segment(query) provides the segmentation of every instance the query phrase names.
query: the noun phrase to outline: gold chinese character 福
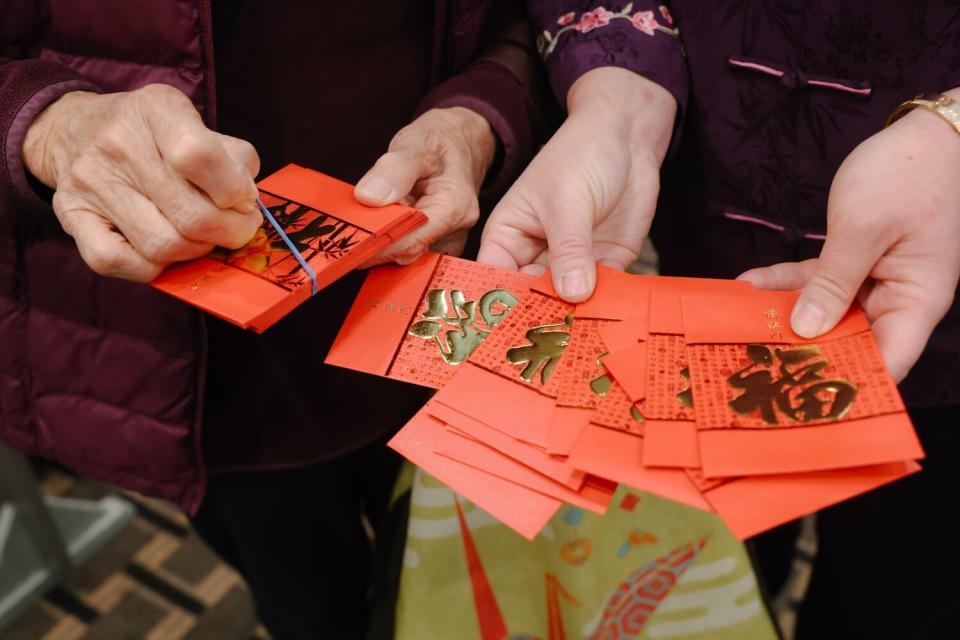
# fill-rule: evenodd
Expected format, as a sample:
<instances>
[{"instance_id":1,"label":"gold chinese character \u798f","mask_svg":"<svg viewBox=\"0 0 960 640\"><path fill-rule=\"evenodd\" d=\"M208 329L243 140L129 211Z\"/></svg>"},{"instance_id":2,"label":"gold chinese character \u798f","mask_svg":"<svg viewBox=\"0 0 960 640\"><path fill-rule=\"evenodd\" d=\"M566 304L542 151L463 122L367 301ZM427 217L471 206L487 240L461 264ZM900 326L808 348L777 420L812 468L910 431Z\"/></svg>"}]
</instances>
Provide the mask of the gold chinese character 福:
<instances>
[{"instance_id":1,"label":"gold chinese character \u798f","mask_svg":"<svg viewBox=\"0 0 960 640\"><path fill-rule=\"evenodd\" d=\"M427 340L434 340L440 354L445 362L452 365L458 365L464 362L516 304L518 300L509 291L502 289L494 289L483 294L479 302L479 314L486 328L480 327L477 322L477 301L466 301L462 290L452 290L449 295L451 306L447 302L447 293L445 289L433 289L427 293L427 310L421 314L424 319L413 323L408 330L408 334ZM455 325L444 332L444 326Z\"/></svg>"},{"instance_id":2,"label":"gold chinese character \u798f","mask_svg":"<svg viewBox=\"0 0 960 640\"><path fill-rule=\"evenodd\" d=\"M563 323L539 326L529 329L525 335L530 344L511 348L507 351L506 358L510 364L526 364L520 373L520 377L526 382L531 382L539 370L541 383L545 383L556 366L566 347L569 343L570 333L566 331L556 330L565 327L571 327L573 323L573 317L568 315Z\"/></svg>"},{"instance_id":3,"label":"gold chinese character \u798f","mask_svg":"<svg viewBox=\"0 0 960 640\"><path fill-rule=\"evenodd\" d=\"M840 379L827 380L819 372L830 364L815 344L788 349L771 349L765 346L753 344L746 349L750 363L730 376L727 381L731 387L744 391L728 403L737 414L747 416L758 410L764 421L772 425L779 424L777 410L795 422L809 422L817 420L835 420L844 416L851 408L858 388L851 382ZM776 378L772 370L778 360L780 377Z\"/></svg>"}]
</instances>

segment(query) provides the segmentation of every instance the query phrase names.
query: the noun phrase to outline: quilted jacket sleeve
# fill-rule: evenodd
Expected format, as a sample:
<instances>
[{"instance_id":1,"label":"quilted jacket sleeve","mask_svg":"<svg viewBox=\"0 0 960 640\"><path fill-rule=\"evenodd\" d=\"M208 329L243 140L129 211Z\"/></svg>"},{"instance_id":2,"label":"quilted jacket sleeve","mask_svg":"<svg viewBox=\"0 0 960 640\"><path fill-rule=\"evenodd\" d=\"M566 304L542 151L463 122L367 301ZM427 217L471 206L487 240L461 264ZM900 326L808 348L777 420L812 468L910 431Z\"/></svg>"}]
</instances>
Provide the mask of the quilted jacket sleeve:
<instances>
[{"instance_id":1,"label":"quilted jacket sleeve","mask_svg":"<svg viewBox=\"0 0 960 640\"><path fill-rule=\"evenodd\" d=\"M0 224L10 224L47 211L49 206L33 189L22 161L21 152L26 133L36 116L51 103L67 92L78 90L97 91L95 86L73 71L61 65L36 59L14 60L0 58L0 153Z\"/></svg>"}]
</instances>

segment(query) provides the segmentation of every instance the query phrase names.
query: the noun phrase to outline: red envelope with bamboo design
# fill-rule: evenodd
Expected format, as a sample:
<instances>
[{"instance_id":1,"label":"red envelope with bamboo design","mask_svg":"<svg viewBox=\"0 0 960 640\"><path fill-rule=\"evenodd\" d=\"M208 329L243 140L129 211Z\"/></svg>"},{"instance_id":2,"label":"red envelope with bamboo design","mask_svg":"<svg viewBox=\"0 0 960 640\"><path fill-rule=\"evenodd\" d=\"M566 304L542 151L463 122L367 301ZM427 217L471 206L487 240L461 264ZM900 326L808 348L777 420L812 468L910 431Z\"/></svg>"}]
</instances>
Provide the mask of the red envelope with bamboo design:
<instances>
[{"instance_id":1,"label":"red envelope with bamboo design","mask_svg":"<svg viewBox=\"0 0 960 640\"><path fill-rule=\"evenodd\" d=\"M317 289L322 289L373 257L390 245L426 222L425 214L410 207L395 204L378 208L363 206L353 198L353 186L313 170L291 164L259 182L261 200L316 275ZM312 281L271 224L265 219L254 237L247 245L237 250L215 249L209 256L171 266L150 284L155 288L245 329L261 333L311 296Z\"/></svg>"},{"instance_id":2,"label":"red envelope with bamboo design","mask_svg":"<svg viewBox=\"0 0 960 640\"><path fill-rule=\"evenodd\" d=\"M684 296L681 300L702 467L705 478L794 473L882 464L922 458L924 454L862 310L851 310L833 331L815 340L802 339L791 331L788 320L798 292L755 291L745 295Z\"/></svg>"},{"instance_id":3,"label":"red envelope with bamboo design","mask_svg":"<svg viewBox=\"0 0 960 640\"><path fill-rule=\"evenodd\" d=\"M525 294L534 278L529 275L429 252L409 266L383 266L371 270L326 358L325 363L434 388L441 388Z\"/></svg>"}]
</instances>

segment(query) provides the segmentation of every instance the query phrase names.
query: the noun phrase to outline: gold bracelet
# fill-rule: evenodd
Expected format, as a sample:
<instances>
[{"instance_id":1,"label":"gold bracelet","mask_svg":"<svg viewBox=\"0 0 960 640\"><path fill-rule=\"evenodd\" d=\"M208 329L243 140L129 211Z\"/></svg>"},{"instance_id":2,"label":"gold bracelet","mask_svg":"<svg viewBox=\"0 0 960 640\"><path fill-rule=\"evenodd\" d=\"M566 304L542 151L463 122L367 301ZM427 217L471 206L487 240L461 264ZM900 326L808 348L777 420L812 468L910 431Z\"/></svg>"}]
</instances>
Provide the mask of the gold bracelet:
<instances>
[{"instance_id":1,"label":"gold bracelet","mask_svg":"<svg viewBox=\"0 0 960 640\"><path fill-rule=\"evenodd\" d=\"M960 134L960 104L948 96L939 94L920 95L899 105L888 117L884 125L888 126L915 108L921 108L936 114L948 122L956 131Z\"/></svg>"}]
</instances>

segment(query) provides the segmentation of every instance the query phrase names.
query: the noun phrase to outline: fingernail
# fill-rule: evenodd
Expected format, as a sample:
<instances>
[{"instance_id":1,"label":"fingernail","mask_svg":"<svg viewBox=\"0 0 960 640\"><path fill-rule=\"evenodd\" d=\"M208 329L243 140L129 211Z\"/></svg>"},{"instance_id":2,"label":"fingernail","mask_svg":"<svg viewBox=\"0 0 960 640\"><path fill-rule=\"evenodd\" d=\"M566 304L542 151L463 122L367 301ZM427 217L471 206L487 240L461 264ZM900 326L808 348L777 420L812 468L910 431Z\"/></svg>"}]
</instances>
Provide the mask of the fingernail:
<instances>
[{"instance_id":1,"label":"fingernail","mask_svg":"<svg viewBox=\"0 0 960 640\"><path fill-rule=\"evenodd\" d=\"M803 338L813 338L820 335L825 319L825 314L821 308L813 304L805 302L799 302L794 310L791 320L791 324L794 331Z\"/></svg>"},{"instance_id":2,"label":"fingernail","mask_svg":"<svg viewBox=\"0 0 960 640\"><path fill-rule=\"evenodd\" d=\"M360 183L357 188L357 193L366 199L373 201L383 202L388 200L393 192L392 186L385 180L378 176L373 176Z\"/></svg>"},{"instance_id":3,"label":"fingernail","mask_svg":"<svg viewBox=\"0 0 960 640\"><path fill-rule=\"evenodd\" d=\"M586 273L581 269L575 269L566 273L561 277L560 288L561 295L565 298L573 298L585 296L588 291L588 283Z\"/></svg>"}]
</instances>

